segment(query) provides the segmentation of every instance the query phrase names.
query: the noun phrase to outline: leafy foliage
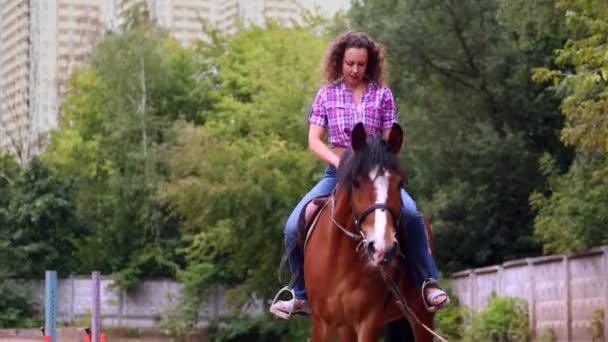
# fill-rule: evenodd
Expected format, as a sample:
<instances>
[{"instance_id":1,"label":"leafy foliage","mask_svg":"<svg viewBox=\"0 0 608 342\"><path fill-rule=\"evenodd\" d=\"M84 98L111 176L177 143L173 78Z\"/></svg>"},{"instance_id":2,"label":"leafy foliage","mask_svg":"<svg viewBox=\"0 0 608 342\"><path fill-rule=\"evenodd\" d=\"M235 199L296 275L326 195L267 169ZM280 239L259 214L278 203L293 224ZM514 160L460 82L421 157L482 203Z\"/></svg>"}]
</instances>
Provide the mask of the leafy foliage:
<instances>
[{"instance_id":1,"label":"leafy foliage","mask_svg":"<svg viewBox=\"0 0 608 342\"><path fill-rule=\"evenodd\" d=\"M297 341L304 340L309 336L310 324L309 320L300 320L296 319L288 321L277 321L265 316L258 318L253 318L245 316L233 315L228 315L216 319L211 322L207 330L207 334L210 340L221 342L231 342L262 341L266 342L291 341Z\"/></svg>"},{"instance_id":2,"label":"leafy foliage","mask_svg":"<svg viewBox=\"0 0 608 342\"><path fill-rule=\"evenodd\" d=\"M545 328L540 335L533 341L536 342L557 342L558 340L557 335L554 329L552 328Z\"/></svg>"},{"instance_id":3,"label":"leafy foliage","mask_svg":"<svg viewBox=\"0 0 608 342\"><path fill-rule=\"evenodd\" d=\"M90 67L75 73L72 79L70 94L66 100L60 131L54 134L45 159L57 172L76 181L78 210L80 216L94 225L93 233L81 242L83 247L79 256L83 268L115 273L115 278L122 287L129 289L135 288L143 276L174 276L180 262L174 251L180 245L177 225L154 200L154 193L158 183L164 180L165 172L161 165L160 154L173 138L171 126L177 118L193 121L201 120L198 115L207 98L194 93L196 76L192 51L181 46L144 19L134 18L119 31L108 35L95 50Z\"/></svg>"},{"instance_id":4,"label":"leafy foliage","mask_svg":"<svg viewBox=\"0 0 608 342\"><path fill-rule=\"evenodd\" d=\"M447 292L451 300L450 305L437 312L435 315L434 322L437 334L449 340L458 341L462 341L467 331L466 329L473 319L473 312L467 307L461 304L459 297L448 288Z\"/></svg>"},{"instance_id":5,"label":"leafy foliage","mask_svg":"<svg viewBox=\"0 0 608 342\"><path fill-rule=\"evenodd\" d=\"M585 249L608 242L608 234L603 228L608 222L608 214L605 209L608 204L608 123L606 115L608 88L608 63L606 56L608 49L605 43L608 38L607 6L603 1L559 1L558 5L566 12L567 24L573 33L563 47L557 51L556 62L559 68L539 68L535 70L535 79L540 82L551 81L555 86L555 91L563 97L561 108L566 118L561 137L565 143L576 148L576 160L564 174L548 156L543 159L544 172L550 179L549 189L544 192L537 192L531 196L531 201L538 213L535 219L535 231L542 241L546 252L559 252Z\"/></svg>"},{"instance_id":6,"label":"leafy foliage","mask_svg":"<svg viewBox=\"0 0 608 342\"><path fill-rule=\"evenodd\" d=\"M7 154L0 155L0 241L2 242L7 241L9 234L8 226L11 215L8 210L9 203L12 196L13 186L21 176L19 165L13 157ZM8 270L0 269L1 274Z\"/></svg>"},{"instance_id":7,"label":"leafy foliage","mask_svg":"<svg viewBox=\"0 0 608 342\"><path fill-rule=\"evenodd\" d=\"M85 225L76 217L73 203L70 199L72 184L53 175L38 159L34 158L29 164L28 169L10 185L8 200L3 209L4 223L0 237L0 265L1 275L15 277L35 277L44 273L48 269L56 270L64 274L77 271L79 266L76 256L79 248L77 241L89 232Z\"/></svg>"},{"instance_id":8,"label":"leafy foliage","mask_svg":"<svg viewBox=\"0 0 608 342\"><path fill-rule=\"evenodd\" d=\"M211 63L217 71L216 104L207 114L204 127L179 122L175 127L177 138L175 145L167 151L166 166L170 173L170 180L162 186L158 196L182 221L183 240L189 245L184 251L188 267L178 275L185 285L186 297L190 306L198 304L203 289L214 283L228 285L232 299L239 303L249 300L252 292L266 299L274 289L276 269L281 253L283 224L294 203L309 188L321 171L305 148L306 115L318 83L317 78L310 72L320 58L324 41L303 28L286 29L270 25L267 29L255 28L208 45L202 43L198 50L205 56L215 56Z\"/></svg>"},{"instance_id":9,"label":"leafy foliage","mask_svg":"<svg viewBox=\"0 0 608 342\"><path fill-rule=\"evenodd\" d=\"M526 300L520 298L504 297L497 297L493 295L487 307L482 310L476 315L472 325L467 334L467 340L474 341L529 341L529 326L528 305Z\"/></svg>"},{"instance_id":10,"label":"leafy foliage","mask_svg":"<svg viewBox=\"0 0 608 342\"><path fill-rule=\"evenodd\" d=\"M523 255L533 255L540 251L532 230L533 213L528 201L529 194L544 184L544 176L539 172L537 159L546 151L556 156L556 160L566 166L571 159L557 138L562 122L555 96L543 85L535 84L530 78L530 68L550 62L552 50L560 46L565 34L561 29L562 16L550 1L467 1L401 0L396 1L372 0L355 3L351 12L354 29L367 31L386 45L391 63L391 85L397 98L402 121L408 136L408 144L405 150L410 179L408 187L419 199L425 212L432 216L439 260L447 271L496 263Z\"/></svg>"},{"instance_id":11,"label":"leafy foliage","mask_svg":"<svg viewBox=\"0 0 608 342\"><path fill-rule=\"evenodd\" d=\"M72 184L52 174L39 159L35 158L28 163L27 169L22 170L13 157L4 156L0 158L0 328L29 327L39 326L39 308L35 305L31 295L31 289L25 281L14 279L39 277L47 269L53 269L64 274L78 271L78 260L74 257L78 249L77 241L88 232L85 225L76 218L74 206L70 199Z\"/></svg>"},{"instance_id":12,"label":"leafy foliage","mask_svg":"<svg viewBox=\"0 0 608 342\"><path fill-rule=\"evenodd\" d=\"M39 316L35 306L31 299L28 285L6 279L0 277L0 328L27 327L32 327L40 323L35 317Z\"/></svg>"},{"instance_id":13,"label":"leafy foliage","mask_svg":"<svg viewBox=\"0 0 608 342\"><path fill-rule=\"evenodd\" d=\"M605 308L599 308L594 310L593 315L591 320L591 324L588 330L592 342L599 342L604 340L604 319L605 315L604 312Z\"/></svg>"}]
</instances>

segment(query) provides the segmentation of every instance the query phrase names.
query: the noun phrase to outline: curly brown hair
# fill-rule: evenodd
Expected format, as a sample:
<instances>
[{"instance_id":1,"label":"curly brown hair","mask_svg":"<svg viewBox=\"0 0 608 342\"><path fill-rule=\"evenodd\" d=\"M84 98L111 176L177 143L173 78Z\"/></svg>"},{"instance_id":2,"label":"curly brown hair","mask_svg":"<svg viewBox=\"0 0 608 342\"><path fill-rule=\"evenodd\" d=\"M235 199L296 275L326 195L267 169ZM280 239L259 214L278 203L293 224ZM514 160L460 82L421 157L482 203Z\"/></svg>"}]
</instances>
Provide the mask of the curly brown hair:
<instances>
[{"instance_id":1,"label":"curly brown hair","mask_svg":"<svg viewBox=\"0 0 608 342\"><path fill-rule=\"evenodd\" d=\"M380 84L385 84L385 77L386 67L384 46L376 42L368 35L362 32L348 32L338 35L330 45L323 59L321 67L322 78L328 83L336 83L342 79L342 67L345 51L349 48L365 48L368 53L368 60L365 77L367 81L371 81Z\"/></svg>"}]
</instances>

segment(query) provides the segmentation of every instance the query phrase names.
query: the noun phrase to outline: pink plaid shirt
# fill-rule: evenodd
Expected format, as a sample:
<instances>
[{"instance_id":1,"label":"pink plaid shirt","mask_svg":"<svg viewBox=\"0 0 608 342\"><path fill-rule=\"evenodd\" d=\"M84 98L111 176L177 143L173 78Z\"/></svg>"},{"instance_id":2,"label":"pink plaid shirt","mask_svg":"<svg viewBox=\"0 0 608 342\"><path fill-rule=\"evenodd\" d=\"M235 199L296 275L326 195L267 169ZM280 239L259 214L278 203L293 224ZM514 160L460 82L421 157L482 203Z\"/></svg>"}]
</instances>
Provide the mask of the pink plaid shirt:
<instances>
[{"instance_id":1,"label":"pink plaid shirt","mask_svg":"<svg viewBox=\"0 0 608 342\"><path fill-rule=\"evenodd\" d=\"M387 87L378 85L370 82L364 92L359 106L355 105L352 92L342 81L336 84L324 86L320 89L312 106L309 118L309 123L326 128L328 132L328 142L335 147L350 147L351 131L356 123L363 122L366 132L371 135L381 135L383 130L391 128L393 123L397 122L394 102L391 90Z\"/></svg>"}]
</instances>

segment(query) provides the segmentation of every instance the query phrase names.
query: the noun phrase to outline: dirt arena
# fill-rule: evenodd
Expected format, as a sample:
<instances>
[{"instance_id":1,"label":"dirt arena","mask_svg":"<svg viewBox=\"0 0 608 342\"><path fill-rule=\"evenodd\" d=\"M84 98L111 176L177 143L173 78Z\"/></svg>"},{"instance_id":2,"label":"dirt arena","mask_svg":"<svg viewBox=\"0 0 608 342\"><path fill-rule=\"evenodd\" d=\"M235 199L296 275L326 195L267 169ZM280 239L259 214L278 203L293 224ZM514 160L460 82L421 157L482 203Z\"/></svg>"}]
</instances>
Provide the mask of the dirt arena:
<instances>
[{"instance_id":1,"label":"dirt arena","mask_svg":"<svg viewBox=\"0 0 608 342\"><path fill-rule=\"evenodd\" d=\"M107 342L161 342L170 341L170 338L151 331L145 332L138 332L136 337L132 332L126 336L124 332L114 331L107 332ZM43 342L43 337L42 332L38 329L2 329L0 332L0 342ZM85 333L83 328L59 328L57 331L57 338L58 342L84 342ZM209 340L199 334L191 337L188 342L207 342Z\"/></svg>"}]
</instances>

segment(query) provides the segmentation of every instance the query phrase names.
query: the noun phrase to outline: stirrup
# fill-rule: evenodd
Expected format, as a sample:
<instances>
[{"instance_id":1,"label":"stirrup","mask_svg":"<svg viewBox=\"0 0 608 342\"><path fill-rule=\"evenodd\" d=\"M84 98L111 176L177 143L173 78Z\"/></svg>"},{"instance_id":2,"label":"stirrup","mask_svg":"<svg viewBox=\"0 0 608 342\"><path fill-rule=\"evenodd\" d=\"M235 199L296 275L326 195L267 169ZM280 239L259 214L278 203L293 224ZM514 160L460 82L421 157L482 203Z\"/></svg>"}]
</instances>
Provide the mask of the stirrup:
<instances>
[{"instance_id":1,"label":"stirrup","mask_svg":"<svg viewBox=\"0 0 608 342\"><path fill-rule=\"evenodd\" d=\"M424 305L427 311L432 313L442 308L447 305L450 301L449 297L445 291L439 286L439 282L435 279L429 278L422 283L421 289L421 293ZM446 297L446 299L440 303L436 305L431 305L428 300L430 298L426 296L425 290L433 284L435 288L443 292ZM442 295L442 293L433 297L432 298Z\"/></svg>"},{"instance_id":2,"label":"stirrup","mask_svg":"<svg viewBox=\"0 0 608 342\"><path fill-rule=\"evenodd\" d=\"M295 305L295 293L293 289L288 286L283 287L285 288L280 289L276 295L275 296L270 306L269 311L269 312L278 317L287 320L292 316ZM274 309L274 305L278 300L278 299L283 292L289 292L291 295L292 300L294 300L294 305L291 306L289 313L286 314L286 313L280 310Z\"/></svg>"}]
</instances>

